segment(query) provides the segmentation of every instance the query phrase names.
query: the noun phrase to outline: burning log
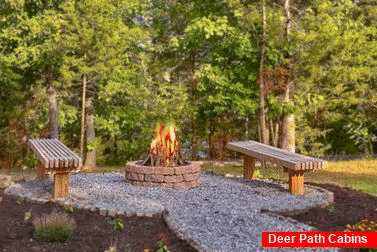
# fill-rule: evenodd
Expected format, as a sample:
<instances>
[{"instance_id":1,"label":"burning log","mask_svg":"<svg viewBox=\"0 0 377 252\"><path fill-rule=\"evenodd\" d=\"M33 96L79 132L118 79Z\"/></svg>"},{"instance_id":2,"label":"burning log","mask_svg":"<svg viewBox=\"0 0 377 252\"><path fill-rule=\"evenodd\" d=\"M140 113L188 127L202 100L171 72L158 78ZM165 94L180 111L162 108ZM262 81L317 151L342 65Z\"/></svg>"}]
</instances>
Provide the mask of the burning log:
<instances>
[{"instance_id":1,"label":"burning log","mask_svg":"<svg viewBox=\"0 0 377 252\"><path fill-rule=\"evenodd\" d=\"M145 166L166 166L170 167L182 165L184 164L180 151L180 147L178 139L176 135L176 129L174 125L167 126L163 124L159 124L155 131L155 138L151 144L151 148L147 157L142 164Z\"/></svg>"}]
</instances>

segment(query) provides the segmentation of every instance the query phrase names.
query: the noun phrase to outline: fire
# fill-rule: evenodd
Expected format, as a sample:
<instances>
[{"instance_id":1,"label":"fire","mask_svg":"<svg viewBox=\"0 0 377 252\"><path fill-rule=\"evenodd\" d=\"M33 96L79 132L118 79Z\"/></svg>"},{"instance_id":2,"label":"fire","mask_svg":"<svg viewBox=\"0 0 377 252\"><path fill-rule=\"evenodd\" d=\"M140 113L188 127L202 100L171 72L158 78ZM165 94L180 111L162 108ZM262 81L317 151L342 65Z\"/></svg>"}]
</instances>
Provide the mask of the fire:
<instances>
[{"instance_id":1,"label":"fire","mask_svg":"<svg viewBox=\"0 0 377 252\"><path fill-rule=\"evenodd\" d=\"M152 142L150 152L147 158L144 162L144 166L148 163L152 166L175 166L183 164L180 152L180 147L178 139L176 135L176 129L174 125L167 126L164 124L160 124L156 127L155 134L155 138Z\"/></svg>"}]
</instances>

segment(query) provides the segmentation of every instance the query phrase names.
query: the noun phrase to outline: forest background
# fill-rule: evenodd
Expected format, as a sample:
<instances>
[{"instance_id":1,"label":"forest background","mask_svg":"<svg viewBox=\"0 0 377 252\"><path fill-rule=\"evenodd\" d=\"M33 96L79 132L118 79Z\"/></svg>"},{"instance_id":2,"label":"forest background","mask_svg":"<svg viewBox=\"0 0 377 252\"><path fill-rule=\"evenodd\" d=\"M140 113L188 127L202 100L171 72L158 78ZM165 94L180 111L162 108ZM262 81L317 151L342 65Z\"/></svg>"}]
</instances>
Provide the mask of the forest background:
<instances>
[{"instance_id":1,"label":"forest background","mask_svg":"<svg viewBox=\"0 0 377 252\"><path fill-rule=\"evenodd\" d=\"M364 153L367 158L373 155L377 142L377 5L375 0L210 0L206 1L174 0L0 0L0 167L6 168L34 166L36 161L26 144L29 138L57 138L84 157L86 167L122 164L129 160L139 159L148 151L156 124L160 122L172 122L176 124L185 158L198 159L205 153L212 159L227 159L234 155L225 150L226 142L237 140L256 140L291 151L319 157L324 155Z\"/></svg>"}]
</instances>

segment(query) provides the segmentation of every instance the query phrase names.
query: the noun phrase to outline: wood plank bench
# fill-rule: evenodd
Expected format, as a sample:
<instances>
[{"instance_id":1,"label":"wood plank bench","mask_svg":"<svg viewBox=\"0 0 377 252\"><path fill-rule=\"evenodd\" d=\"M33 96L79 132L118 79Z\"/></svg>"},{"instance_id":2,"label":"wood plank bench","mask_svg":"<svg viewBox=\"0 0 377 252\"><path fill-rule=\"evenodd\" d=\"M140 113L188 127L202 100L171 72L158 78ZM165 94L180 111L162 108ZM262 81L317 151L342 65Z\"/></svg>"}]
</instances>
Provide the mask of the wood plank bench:
<instances>
[{"instance_id":1,"label":"wood plank bench","mask_svg":"<svg viewBox=\"0 0 377 252\"><path fill-rule=\"evenodd\" d=\"M54 187L53 198L64 197L68 196L68 188L69 176L70 172L77 170L82 166L82 162L81 158L57 139L31 139L27 142L29 146L37 156L39 160L37 170L37 179L47 179L49 174L54 174Z\"/></svg>"},{"instance_id":2,"label":"wood plank bench","mask_svg":"<svg viewBox=\"0 0 377 252\"><path fill-rule=\"evenodd\" d=\"M255 160L258 159L258 160L271 162L283 167L284 171L289 173L289 192L292 194L304 194L304 172L309 171L326 168L327 166L327 161L290 152L253 141L244 141L242 142L231 142L227 144L227 148L243 154L244 156L243 175L245 179L252 179L255 168Z\"/></svg>"}]
</instances>

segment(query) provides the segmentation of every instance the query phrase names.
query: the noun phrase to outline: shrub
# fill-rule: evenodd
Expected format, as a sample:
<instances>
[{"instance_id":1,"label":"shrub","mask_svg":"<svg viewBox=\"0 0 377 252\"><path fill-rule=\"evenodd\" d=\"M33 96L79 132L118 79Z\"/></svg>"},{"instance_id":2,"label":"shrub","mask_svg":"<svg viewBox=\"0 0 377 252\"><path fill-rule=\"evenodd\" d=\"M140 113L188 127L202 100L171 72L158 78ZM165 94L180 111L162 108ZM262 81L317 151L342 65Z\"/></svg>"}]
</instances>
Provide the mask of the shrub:
<instances>
[{"instance_id":1,"label":"shrub","mask_svg":"<svg viewBox=\"0 0 377 252\"><path fill-rule=\"evenodd\" d=\"M377 222L373 220L370 220L364 219L359 222L355 224L351 225L350 224L346 225L346 229L343 231L350 232L377 232ZM366 251L373 252L377 252L377 248L367 249L369 248L363 248L359 250L362 251Z\"/></svg>"},{"instance_id":2,"label":"shrub","mask_svg":"<svg viewBox=\"0 0 377 252\"><path fill-rule=\"evenodd\" d=\"M359 222L355 224L351 225L350 224L346 225L346 230L344 231L353 232L366 232L370 231L373 232L377 232L377 222L373 220L370 220L364 219Z\"/></svg>"},{"instance_id":3,"label":"shrub","mask_svg":"<svg viewBox=\"0 0 377 252\"><path fill-rule=\"evenodd\" d=\"M114 230L116 230L120 231L124 229L124 221L121 219L117 219L110 222L110 223L113 227Z\"/></svg>"},{"instance_id":4,"label":"shrub","mask_svg":"<svg viewBox=\"0 0 377 252\"><path fill-rule=\"evenodd\" d=\"M38 238L45 241L55 242L56 241L65 241L72 233L76 226L74 219L70 217L65 213L54 210L50 215L43 214L42 216L35 219L32 222L35 229L35 233Z\"/></svg>"},{"instance_id":5,"label":"shrub","mask_svg":"<svg viewBox=\"0 0 377 252\"><path fill-rule=\"evenodd\" d=\"M116 241L112 241L111 244L104 252L116 252L117 250Z\"/></svg>"},{"instance_id":6,"label":"shrub","mask_svg":"<svg viewBox=\"0 0 377 252\"><path fill-rule=\"evenodd\" d=\"M72 215L73 211L73 208L69 206L64 206L64 209L67 214Z\"/></svg>"},{"instance_id":7,"label":"shrub","mask_svg":"<svg viewBox=\"0 0 377 252\"><path fill-rule=\"evenodd\" d=\"M335 212L335 207L330 205L328 205L325 207L325 211L329 214L331 214Z\"/></svg>"},{"instance_id":8,"label":"shrub","mask_svg":"<svg viewBox=\"0 0 377 252\"><path fill-rule=\"evenodd\" d=\"M24 215L24 221L26 222L30 220L32 215L32 207L30 210L25 212Z\"/></svg>"},{"instance_id":9,"label":"shrub","mask_svg":"<svg viewBox=\"0 0 377 252\"><path fill-rule=\"evenodd\" d=\"M165 236L164 234L160 234L160 236L161 240L157 242L156 247L156 252L170 252L169 248L166 245L166 241L164 240Z\"/></svg>"}]
</instances>

